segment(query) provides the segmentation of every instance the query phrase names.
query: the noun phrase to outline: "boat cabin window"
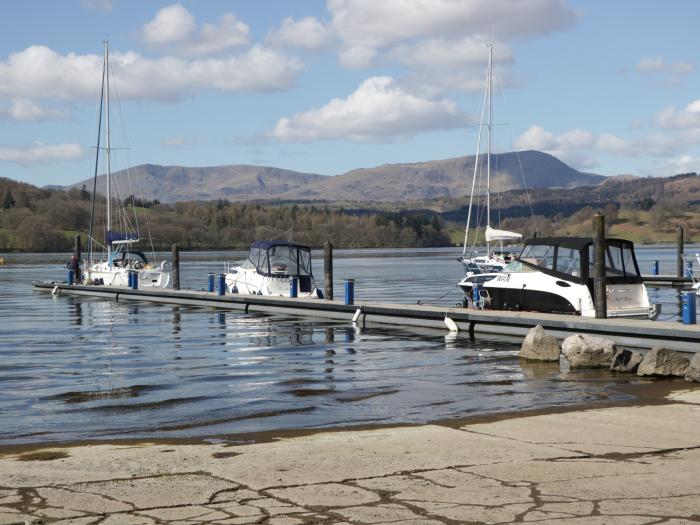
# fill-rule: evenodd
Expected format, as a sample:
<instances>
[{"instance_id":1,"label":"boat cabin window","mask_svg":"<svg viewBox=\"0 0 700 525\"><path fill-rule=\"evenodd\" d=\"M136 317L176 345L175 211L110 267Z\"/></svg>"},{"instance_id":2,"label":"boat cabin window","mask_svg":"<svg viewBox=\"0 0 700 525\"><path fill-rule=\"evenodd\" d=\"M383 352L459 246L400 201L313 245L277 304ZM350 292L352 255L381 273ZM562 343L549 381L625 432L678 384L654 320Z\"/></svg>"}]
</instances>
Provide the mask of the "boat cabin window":
<instances>
[{"instance_id":1,"label":"boat cabin window","mask_svg":"<svg viewBox=\"0 0 700 525\"><path fill-rule=\"evenodd\" d=\"M270 273L274 275L293 275L302 276L311 274L311 255L309 250L295 246L278 245L270 248L269 251Z\"/></svg>"},{"instance_id":2,"label":"boat cabin window","mask_svg":"<svg viewBox=\"0 0 700 525\"><path fill-rule=\"evenodd\" d=\"M548 269L553 269L555 246L542 244L540 245L529 245L525 246L519 258L529 263Z\"/></svg>"},{"instance_id":3,"label":"boat cabin window","mask_svg":"<svg viewBox=\"0 0 700 525\"><path fill-rule=\"evenodd\" d=\"M268 254L267 250L259 248L251 248L249 258L255 266L258 271L265 273L269 273L268 260Z\"/></svg>"},{"instance_id":4,"label":"boat cabin window","mask_svg":"<svg viewBox=\"0 0 700 525\"><path fill-rule=\"evenodd\" d=\"M606 277L638 277L639 273L635 261L634 253L632 245L624 244L608 244L606 250ZM594 276L594 246L589 244L589 275Z\"/></svg>"},{"instance_id":5,"label":"boat cabin window","mask_svg":"<svg viewBox=\"0 0 700 525\"><path fill-rule=\"evenodd\" d=\"M579 250L560 246L557 251L556 267L555 270L562 273L577 277L580 276L581 263Z\"/></svg>"}]
</instances>

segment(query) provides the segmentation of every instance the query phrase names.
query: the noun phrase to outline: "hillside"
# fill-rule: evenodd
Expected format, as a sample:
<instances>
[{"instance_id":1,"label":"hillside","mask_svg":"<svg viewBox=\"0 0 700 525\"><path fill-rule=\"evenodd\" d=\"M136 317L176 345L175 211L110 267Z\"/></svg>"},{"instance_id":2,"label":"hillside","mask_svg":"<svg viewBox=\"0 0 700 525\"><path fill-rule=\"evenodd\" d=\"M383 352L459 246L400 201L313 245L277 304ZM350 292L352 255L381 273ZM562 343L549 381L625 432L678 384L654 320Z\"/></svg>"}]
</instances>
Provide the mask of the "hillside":
<instances>
[{"instance_id":1,"label":"hillside","mask_svg":"<svg viewBox=\"0 0 700 525\"><path fill-rule=\"evenodd\" d=\"M450 159L407 164L389 164L372 168L354 170L338 176L325 176L261 166L239 165L193 168L174 166L142 165L131 169L131 179L135 189L144 199L171 202L187 200L209 200L222 198L232 201L271 200L295 200L393 202L415 201L464 196L469 192L474 167L475 155ZM550 155L536 151L492 155L493 184L502 190L522 188L521 163L529 188L567 188L600 184L606 177L579 172ZM113 174L118 193L124 197L131 193L125 170ZM89 179L73 184L72 188L91 187L93 182ZM104 175L98 177L98 191L105 186ZM485 176L481 176L480 186L485 186ZM480 164L485 165L483 157Z\"/></svg>"}]
</instances>

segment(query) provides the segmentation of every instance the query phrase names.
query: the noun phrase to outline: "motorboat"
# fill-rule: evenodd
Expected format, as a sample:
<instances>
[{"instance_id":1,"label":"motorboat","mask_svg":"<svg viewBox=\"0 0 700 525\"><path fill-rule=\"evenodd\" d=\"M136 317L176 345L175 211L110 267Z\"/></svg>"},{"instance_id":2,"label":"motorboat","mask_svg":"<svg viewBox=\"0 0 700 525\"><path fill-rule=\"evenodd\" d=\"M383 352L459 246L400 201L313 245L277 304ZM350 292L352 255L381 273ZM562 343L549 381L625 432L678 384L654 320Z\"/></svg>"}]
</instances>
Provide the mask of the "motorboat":
<instances>
[{"instance_id":1,"label":"motorboat","mask_svg":"<svg viewBox=\"0 0 700 525\"><path fill-rule=\"evenodd\" d=\"M468 297L479 307L498 310L517 310L580 315L586 317L595 317L593 285L594 251L592 238L575 237L541 237L527 240L519 256L500 271L492 274L464 278L459 285ZM607 238L605 253L607 317L652 318L658 316L658 306L650 304L646 288L640 273L632 241L614 238Z\"/></svg>"},{"instance_id":2,"label":"motorboat","mask_svg":"<svg viewBox=\"0 0 700 525\"><path fill-rule=\"evenodd\" d=\"M297 283L297 297L304 297L323 298L322 292L316 285L312 271L311 251L309 247L284 240L266 240L253 243L250 247L248 258L242 263L229 263L226 268L225 281L227 292L243 294L280 296L289 297L293 278Z\"/></svg>"},{"instance_id":3,"label":"motorboat","mask_svg":"<svg viewBox=\"0 0 700 525\"><path fill-rule=\"evenodd\" d=\"M112 180L112 152L110 126L110 81L111 73L109 61L109 47L106 41L104 47L103 69L99 116L92 202L93 202L88 239L88 258L85 262L82 283L96 285L100 284L113 287L127 287L132 282L129 278L130 271L137 274L137 287L142 288L164 288L169 287L171 276L165 260L152 265L142 251L135 250L131 247L141 239L138 230L139 223L133 196L131 196L131 215L127 210L124 200L119 199ZM96 221L95 207L98 169L101 151L105 151L106 171L106 186L105 219L104 225L106 233L104 243L100 243L92 237ZM102 258L98 261L93 249L95 244L101 244L103 248ZM100 142L103 131L105 136L105 144L101 147ZM105 117L105 130L101 129L103 112ZM124 231L116 231L115 226Z\"/></svg>"}]
</instances>

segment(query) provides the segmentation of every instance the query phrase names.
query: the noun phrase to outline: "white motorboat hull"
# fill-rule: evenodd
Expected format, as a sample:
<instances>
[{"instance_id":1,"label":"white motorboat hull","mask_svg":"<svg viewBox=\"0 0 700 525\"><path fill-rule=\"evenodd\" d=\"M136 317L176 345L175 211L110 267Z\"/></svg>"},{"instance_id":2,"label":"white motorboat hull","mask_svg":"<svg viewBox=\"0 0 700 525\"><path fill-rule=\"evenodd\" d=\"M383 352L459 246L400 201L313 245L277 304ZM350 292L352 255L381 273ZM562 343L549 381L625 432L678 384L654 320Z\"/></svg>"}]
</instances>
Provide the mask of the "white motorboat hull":
<instances>
[{"instance_id":1,"label":"white motorboat hull","mask_svg":"<svg viewBox=\"0 0 700 525\"><path fill-rule=\"evenodd\" d=\"M540 272L502 272L492 275L491 279L479 284L480 307L504 310L519 310L580 315L584 317L595 317L595 306L588 286L563 279ZM629 284L607 284L607 317L612 318L634 318L645 319L654 318L657 314L656 309L650 305L645 285L641 283ZM465 278L458 285L472 299L474 283L472 278Z\"/></svg>"},{"instance_id":2,"label":"white motorboat hull","mask_svg":"<svg viewBox=\"0 0 700 525\"><path fill-rule=\"evenodd\" d=\"M225 276L225 281L227 293L234 293L250 295L258 295L290 297L291 277L286 275L280 276L268 276L259 274L254 268L233 267ZM309 284L305 290L302 283L298 280L298 289L297 296L300 297L316 298L320 297L319 292L312 277L311 276Z\"/></svg>"}]
</instances>

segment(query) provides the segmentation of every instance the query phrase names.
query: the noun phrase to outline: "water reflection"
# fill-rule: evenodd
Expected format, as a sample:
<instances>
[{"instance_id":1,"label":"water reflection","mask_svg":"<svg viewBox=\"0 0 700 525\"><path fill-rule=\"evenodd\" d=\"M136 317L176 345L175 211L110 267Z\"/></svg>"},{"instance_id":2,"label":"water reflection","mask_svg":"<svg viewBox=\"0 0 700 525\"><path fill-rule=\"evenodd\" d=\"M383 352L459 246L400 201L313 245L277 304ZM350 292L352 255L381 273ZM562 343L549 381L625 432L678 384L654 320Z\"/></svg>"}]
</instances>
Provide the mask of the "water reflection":
<instances>
[{"instance_id":1,"label":"water reflection","mask_svg":"<svg viewBox=\"0 0 700 525\"><path fill-rule=\"evenodd\" d=\"M0 443L121 437L207 436L281 428L301 428L437 420L477 413L504 411L596 400L602 393L613 398L623 396L610 387L638 379L619 374L571 372L563 366L520 362L517 355L521 340L441 331L395 329L319 320L311 321L279 316L78 297L53 297L28 291L31 279L63 278L63 269L52 277L53 266L44 263L3 266L0 281L4 294L0 307L0 383ZM451 272L461 272L450 251L444 250L432 255L401 259L402 272L395 272L396 262L377 258L339 259L335 274L341 278L351 270L358 279L357 297L385 294L386 299L413 302L440 287L453 285ZM195 265L183 267L183 281L199 285L213 261L201 258ZM676 290L650 289L670 317L681 304ZM414 274L417 285L408 292L404 282Z\"/></svg>"}]
</instances>

